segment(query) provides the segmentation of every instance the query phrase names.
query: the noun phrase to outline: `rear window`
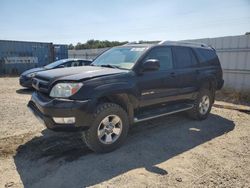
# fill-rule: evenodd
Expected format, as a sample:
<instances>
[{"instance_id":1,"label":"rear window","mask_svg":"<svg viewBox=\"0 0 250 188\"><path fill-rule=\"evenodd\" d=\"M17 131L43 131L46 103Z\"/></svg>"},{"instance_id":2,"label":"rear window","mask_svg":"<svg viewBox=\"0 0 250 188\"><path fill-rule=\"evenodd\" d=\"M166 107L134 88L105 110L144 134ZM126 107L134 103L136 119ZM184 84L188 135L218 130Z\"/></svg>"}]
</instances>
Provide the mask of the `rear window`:
<instances>
[{"instance_id":1,"label":"rear window","mask_svg":"<svg viewBox=\"0 0 250 188\"><path fill-rule=\"evenodd\" d=\"M197 61L195 56L194 55L194 54L190 48L186 47L175 47L173 48L174 50L175 60L176 68L185 68L192 67L197 65Z\"/></svg>"},{"instance_id":2,"label":"rear window","mask_svg":"<svg viewBox=\"0 0 250 188\"><path fill-rule=\"evenodd\" d=\"M217 58L218 58L215 51L214 50L206 49L199 48L195 48L194 50L196 53L201 64L202 63L209 63L215 61L217 62Z\"/></svg>"}]
</instances>

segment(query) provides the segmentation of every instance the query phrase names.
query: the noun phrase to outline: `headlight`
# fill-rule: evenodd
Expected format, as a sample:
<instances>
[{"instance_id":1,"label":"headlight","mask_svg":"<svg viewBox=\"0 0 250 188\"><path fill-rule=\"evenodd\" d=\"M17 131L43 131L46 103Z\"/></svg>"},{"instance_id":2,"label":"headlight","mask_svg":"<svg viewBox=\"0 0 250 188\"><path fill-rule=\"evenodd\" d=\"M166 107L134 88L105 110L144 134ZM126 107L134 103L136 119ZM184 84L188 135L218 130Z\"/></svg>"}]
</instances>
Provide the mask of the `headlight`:
<instances>
[{"instance_id":1,"label":"headlight","mask_svg":"<svg viewBox=\"0 0 250 188\"><path fill-rule=\"evenodd\" d=\"M32 78L36 75L36 74L37 73L31 73L26 76Z\"/></svg>"},{"instance_id":2,"label":"headlight","mask_svg":"<svg viewBox=\"0 0 250 188\"><path fill-rule=\"evenodd\" d=\"M73 95L74 94L81 88L83 84L81 83L59 83L55 85L52 89L50 93L50 97L53 97L66 98Z\"/></svg>"}]
</instances>

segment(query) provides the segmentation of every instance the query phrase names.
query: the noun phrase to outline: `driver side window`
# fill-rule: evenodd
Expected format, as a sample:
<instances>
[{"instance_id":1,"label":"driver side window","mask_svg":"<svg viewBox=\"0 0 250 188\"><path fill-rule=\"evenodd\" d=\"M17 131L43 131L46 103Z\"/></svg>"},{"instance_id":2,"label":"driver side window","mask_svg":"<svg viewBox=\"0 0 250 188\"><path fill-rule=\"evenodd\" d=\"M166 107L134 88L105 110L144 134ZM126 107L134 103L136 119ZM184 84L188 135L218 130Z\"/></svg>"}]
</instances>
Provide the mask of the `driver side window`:
<instances>
[{"instance_id":1,"label":"driver side window","mask_svg":"<svg viewBox=\"0 0 250 188\"><path fill-rule=\"evenodd\" d=\"M72 67L80 66L80 62L78 61L72 61L71 66Z\"/></svg>"},{"instance_id":2,"label":"driver side window","mask_svg":"<svg viewBox=\"0 0 250 188\"><path fill-rule=\"evenodd\" d=\"M80 62L76 61L70 61L66 63L65 62L64 67L71 67L80 66Z\"/></svg>"},{"instance_id":3,"label":"driver side window","mask_svg":"<svg viewBox=\"0 0 250 188\"><path fill-rule=\"evenodd\" d=\"M160 64L160 69L158 70L168 70L173 68L172 53L171 48L169 47L158 47L154 48L149 52L145 58L144 62L145 61L149 59L155 59L159 60Z\"/></svg>"}]
</instances>

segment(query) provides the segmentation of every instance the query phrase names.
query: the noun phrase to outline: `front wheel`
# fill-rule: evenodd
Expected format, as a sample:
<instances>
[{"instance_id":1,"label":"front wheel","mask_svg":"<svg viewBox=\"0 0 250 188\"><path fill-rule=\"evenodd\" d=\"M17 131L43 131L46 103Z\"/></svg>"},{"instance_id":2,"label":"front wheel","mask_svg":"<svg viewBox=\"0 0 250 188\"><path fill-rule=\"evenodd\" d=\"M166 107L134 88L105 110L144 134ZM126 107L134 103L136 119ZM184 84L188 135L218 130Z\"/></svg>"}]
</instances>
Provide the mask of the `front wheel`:
<instances>
[{"instance_id":1,"label":"front wheel","mask_svg":"<svg viewBox=\"0 0 250 188\"><path fill-rule=\"evenodd\" d=\"M197 96L196 100L194 102L194 107L190 110L188 112L189 116L194 119L201 120L206 119L211 110L214 96L212 96L212 92L210 90L206 89L201 89L198 95Z\"/></svg>"},{"instance_id":2,"label":"front wheel","mask_svg":"<svg viewBox=\"0 0 250 188\"><path fill-rule=\"evenodd\" d=\"M128 116L125 110L120 106L116 104L112 103L103 103L98 106L94 115L94 120L91 127L87 130L88 131L83 132L83 137L85 142L90 149L96 152L102 153L104 152L108 152L112 151L121 146L121 145L124 141L127 135L129 126L128 120Z\"/></svg>"}]
</instances>

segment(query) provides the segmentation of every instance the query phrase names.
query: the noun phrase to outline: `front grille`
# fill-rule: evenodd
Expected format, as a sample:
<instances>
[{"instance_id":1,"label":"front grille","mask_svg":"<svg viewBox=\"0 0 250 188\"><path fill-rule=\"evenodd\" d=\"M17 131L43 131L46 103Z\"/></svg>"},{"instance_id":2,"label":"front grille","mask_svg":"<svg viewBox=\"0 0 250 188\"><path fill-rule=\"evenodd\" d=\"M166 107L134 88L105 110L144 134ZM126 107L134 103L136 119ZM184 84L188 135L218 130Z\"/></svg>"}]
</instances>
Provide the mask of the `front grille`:
<instances>
[{"instance_id":1,"label":"front grille","mask_svg":"<svg viewBox=\"0 0 250 188\"><path fill-rule=\"evenodd\" d=\"M33 78L32 82L32 86L38 91L44 93L48 93L49 91L49 81L44 79L41 79L36 77L34 78Z\"/></svg>"}]
</instances>

